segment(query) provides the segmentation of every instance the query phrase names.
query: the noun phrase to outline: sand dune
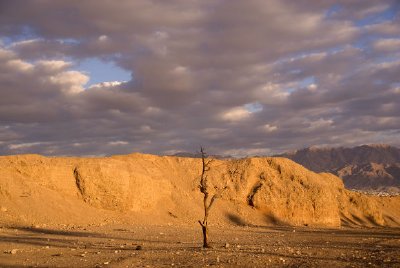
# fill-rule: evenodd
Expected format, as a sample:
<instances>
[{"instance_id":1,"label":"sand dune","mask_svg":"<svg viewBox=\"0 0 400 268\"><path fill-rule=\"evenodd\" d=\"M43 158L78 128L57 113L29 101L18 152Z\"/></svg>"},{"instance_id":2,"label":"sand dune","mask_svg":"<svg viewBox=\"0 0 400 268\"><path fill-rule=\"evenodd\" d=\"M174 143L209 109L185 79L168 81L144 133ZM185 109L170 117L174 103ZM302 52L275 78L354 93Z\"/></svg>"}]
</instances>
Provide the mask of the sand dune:
<instances>
[{"instance_id":1,"label":"sand dune","mask_svg":"<svg viewBox=\"0 0 400 268\"><path fill-rule=\"evenodd\" d=\"M98 158L50 158L37 155L0 156L0 223L4 225L50 225L119 223L142 224L194 224L202 215L202 197L197 187L201 168L201 159L136 154ZM247 225L263 225L282 224L302 226L315 226L338 227L342 225L377 226L398 226L400 222L400 213L397 208L400 204L400 197L380 197L363 195L345 189L341 179L331 174L326 173L316 174L286 158L250 158L238 160L214 160L209 175L212 186L228 181L229 188L211 211L210 222L216 225L232 224Z\"/></svg>"}]
</instances>

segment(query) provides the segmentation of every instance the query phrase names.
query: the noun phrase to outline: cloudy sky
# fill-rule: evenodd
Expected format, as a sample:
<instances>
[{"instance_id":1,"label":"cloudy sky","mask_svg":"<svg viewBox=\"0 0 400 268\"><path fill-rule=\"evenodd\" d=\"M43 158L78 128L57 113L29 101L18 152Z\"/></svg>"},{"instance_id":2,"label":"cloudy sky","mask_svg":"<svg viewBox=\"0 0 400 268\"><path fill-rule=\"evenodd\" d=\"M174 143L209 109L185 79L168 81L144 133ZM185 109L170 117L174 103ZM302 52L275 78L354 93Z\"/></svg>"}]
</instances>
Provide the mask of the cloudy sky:
<instances>
[{"instance_id":1,"label":"cloudy sky","mask_svg":"<svg viewBox=\"0 0 400 268\"><path fill-rule=\"evenodd\" d=\"M136 152L171 154L180 151L195 152L202 144L211 153L238 155L270 154L312 146L349 146L373 143L387 143L398 146L400 134L400 3L396 0L165 0L85 0L0 0L0 154L37 153L47 155L106 155Z\"/></svg>"}]
</instances>

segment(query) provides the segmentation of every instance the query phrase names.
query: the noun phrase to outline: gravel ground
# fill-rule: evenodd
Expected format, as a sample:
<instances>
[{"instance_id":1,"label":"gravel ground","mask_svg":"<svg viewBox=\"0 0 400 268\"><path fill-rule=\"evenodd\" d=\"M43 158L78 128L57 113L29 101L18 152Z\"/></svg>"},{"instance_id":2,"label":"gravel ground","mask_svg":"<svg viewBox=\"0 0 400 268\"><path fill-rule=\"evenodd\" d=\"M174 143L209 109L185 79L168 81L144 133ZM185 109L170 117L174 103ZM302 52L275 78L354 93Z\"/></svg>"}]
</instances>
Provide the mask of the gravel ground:
<instances>
[{"instance_id":1,"label":"gravel ground","mask_svg":"<svg viewBox=\"0 0 400 268\"><path fill-rule=\"evenodd\" d=\"M211 249L201 249L201 231L200 226L193 224L193 226L131 226L125 225L80 227L82 226L44 227L0 227L0 267L7 267L175 267L319 267L400 267L400 229L324 229L289 227L210 226Z\"/></svg>"}]
</instances>

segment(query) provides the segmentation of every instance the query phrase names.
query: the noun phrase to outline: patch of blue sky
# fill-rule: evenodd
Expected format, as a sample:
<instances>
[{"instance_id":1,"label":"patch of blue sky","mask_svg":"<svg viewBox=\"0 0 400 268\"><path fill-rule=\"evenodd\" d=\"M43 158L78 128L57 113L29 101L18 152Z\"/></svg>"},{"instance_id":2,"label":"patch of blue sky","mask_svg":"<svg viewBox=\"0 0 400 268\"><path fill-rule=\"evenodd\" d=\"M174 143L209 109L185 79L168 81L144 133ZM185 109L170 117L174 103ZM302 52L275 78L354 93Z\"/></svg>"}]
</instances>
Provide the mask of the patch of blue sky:
<instances>
[{"instance_id":1,"label":"patch of blue sky","mask_svg":"<svg viewBox=\"0 0 400 268\"><path fill-rule=\"evenodd\" d=\"M358 20L355 20L354 22L356 26L361 27L381 23L383 22L392 20L397 16L400 11L400 5L396 4L392 6L381 12L370 15Z\"/></svg>"},{"instance_id":2,"label":"patch of blue sky","mask_svg":"<svg viewBox=\"0 0 400 268\"><path fill-rule=\"evenodd\" d=\"M253 102L255 103L249 103L244 105L244 107L248 112L253 113L259 112L263 110L263 105L258 102Z\"/></svg>"},{"instance_id":3,"label":"patch of blue sky","mask_svg":"<svg viewBox=\"0 0 400 268\"><path fill-rule=\"evenodd\" d=\"M8 47L12 45L13 43L20 42L25 40L38 39L39 37L36 33L34 29L30 26L26 25L21 27L19 33L11 36L5 36L1 37L1 42L3 46Z\"/></svg>"},{"instance_id":4,"label":"patch of blue sky","mask_svg":"<svg viewBox=\"0 0 400 268\"><path fill-rule=\"evenodd\" d=\"M330 18L332 17L339 12L342 8L342 6L338 4L334 4L336 5L332 5L325 13L325 18Z\"/></svg>"},{"instance_id":5,"label":"patch of blue sky","mask_svg":"<svg viewBox=\"0 0 400 268\"><path fill-rule=\"evenodd\" d=\"M286 87L288 88L283 88L282 91L283 92L291 94L292 93L296 91L296 88L292 87Z\"/></svg>"},{"instance_id":6,"label":"patch of blue sky","mask_svg":"<svg viewBox=\"0 0 400 268\"><path fill-rule=\"evenodd\" d=\"M394 63L400 61L400 54L394 55L390 54L392 55L383 55L379 57L375 57L377 58L373 61L377 64L388 63Z\"/></svg>"},{"instance_id":7,"label":"patch of blue sky","mask_svg":"<svg viewBox=\"0 0 400 268\"><path fill-rule=\"evenodd\" d=\"M123 81L127 81L131 80L131 73L128 71L121 68L114 63L110 61L106 61L96 58L88 58L77 63L75 69L84 73L91 77L86 86L89 87L95 84L105 82L118 81L122 82Z\"/></svg>"},{"instance_id":8,"label":"patch of blue sky","mask_svg":"<svg viewBox=\"0 0 400 268\"><path fill-rule=\"evenodd\" d=\"M309 86L313 84L315 84L315 78L314 76L310 76L305 78L300 81L299 82L299 87L304 88Z\"/></svg>"},{"instance_id":9,"label":"patch of blue sky","mask_svg":"<svg viewBox=\"0 0 400 268\"><path fill-rule=\"evenodd\" d=\"M288 62L299 60L312 56L316 56L321 54L322 53L330 54L334 54L344 50L346 46L342 45L339 45L341 46L330 47L332 48L327 48L323 50L319 50L305 51L300 52L281 58L273 63L274 64L284 64Z\"/></svg>"},{"instance_id":10,"label":"patch of blue sky","mask_svg":"<svg viewBox=\"0 0 400 268\"><path fill-rule=\"evenodd\" d=\"M79 40L71 38L64 38L60 39L57 39L55 40L61 43L75 45L79 44L80 42Z\"/></svg>"}]
</instances>

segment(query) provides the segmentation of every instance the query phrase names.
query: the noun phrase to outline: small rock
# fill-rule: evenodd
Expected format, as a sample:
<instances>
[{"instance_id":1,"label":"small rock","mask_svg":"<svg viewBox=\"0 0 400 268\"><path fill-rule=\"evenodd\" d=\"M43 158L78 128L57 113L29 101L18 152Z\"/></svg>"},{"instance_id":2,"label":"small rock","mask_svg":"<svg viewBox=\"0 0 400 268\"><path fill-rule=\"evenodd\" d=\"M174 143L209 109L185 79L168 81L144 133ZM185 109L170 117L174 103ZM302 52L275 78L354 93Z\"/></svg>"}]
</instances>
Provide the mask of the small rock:
<instances>
[{"instance_id":1,"label":"small rock","mask_svg":"<svg viewBox=\"0 0 400 268\"><path fill-rule=\"evenodd\" d=\"M81 257L86 257L86 254L82 253L84 254L80 254Z\"/></svg>"},{"instance_id":2,"label":"small rock","mask_svg":"<svg viewBox=\"0 0 400 268\"><path fill-rule=\"evenodd\" d=\"M2 206L0 209L2 212L6 212L9 210L7 208Z\"/></svg>"},{"instance_id":3,"label":"small rock","mask_svg":"<svg viewBox=\"0 0 400 268\"><path fill-rule=\"evenodd\" d=\"M17 253L18 249L12 249L10 252L10 254L14 254L13 255Z\"/></svg>"},{"instance_id":4,"label":"small rock","mask_svg":"<svg viewBox=\"0 0 400 268\"><path fill-rule=\"evenodd\" d=\"M142 250L142 246L141 245L137 245L139 246L136 246L136 250Z\"/></svg>"},{"instance_id":5,"label":"small rock","mask_svg":"<svg viewBox=\"0 0 400 268\"><path fill-rule=\"evenodd\" d=\"M231 247L230 246L230 244L229 243L225 243L224 247L227 248Z\"/></svg>"},{"instance_id":6,"label":"small rock","mask_svg":"<svg viewBox=\"0 0 400 268\"><path fill-rule=\"evenodd\" d=\"M51 247L49 246L44 247L47 249L48 249Z\"/></svg>"},{"instance_id":7,"label":"small rock","mask_svg":"<svg viewBox=\"0 0 400 268\"><path fill-rule=\"evenodd\" d=\"M262 247L261 252L264 253L265 251L264 247L263 249Z\"/></svg>"},{"instance_id":8,"label":"small rock","mask_svg":"<svg viewBox=\"0 0 400 268\"><path fill-rule=\"evenodd\" d=\"M108 261L103 263L104 265L108 265L110 263Z\"/></svg>"}]
</instances>

